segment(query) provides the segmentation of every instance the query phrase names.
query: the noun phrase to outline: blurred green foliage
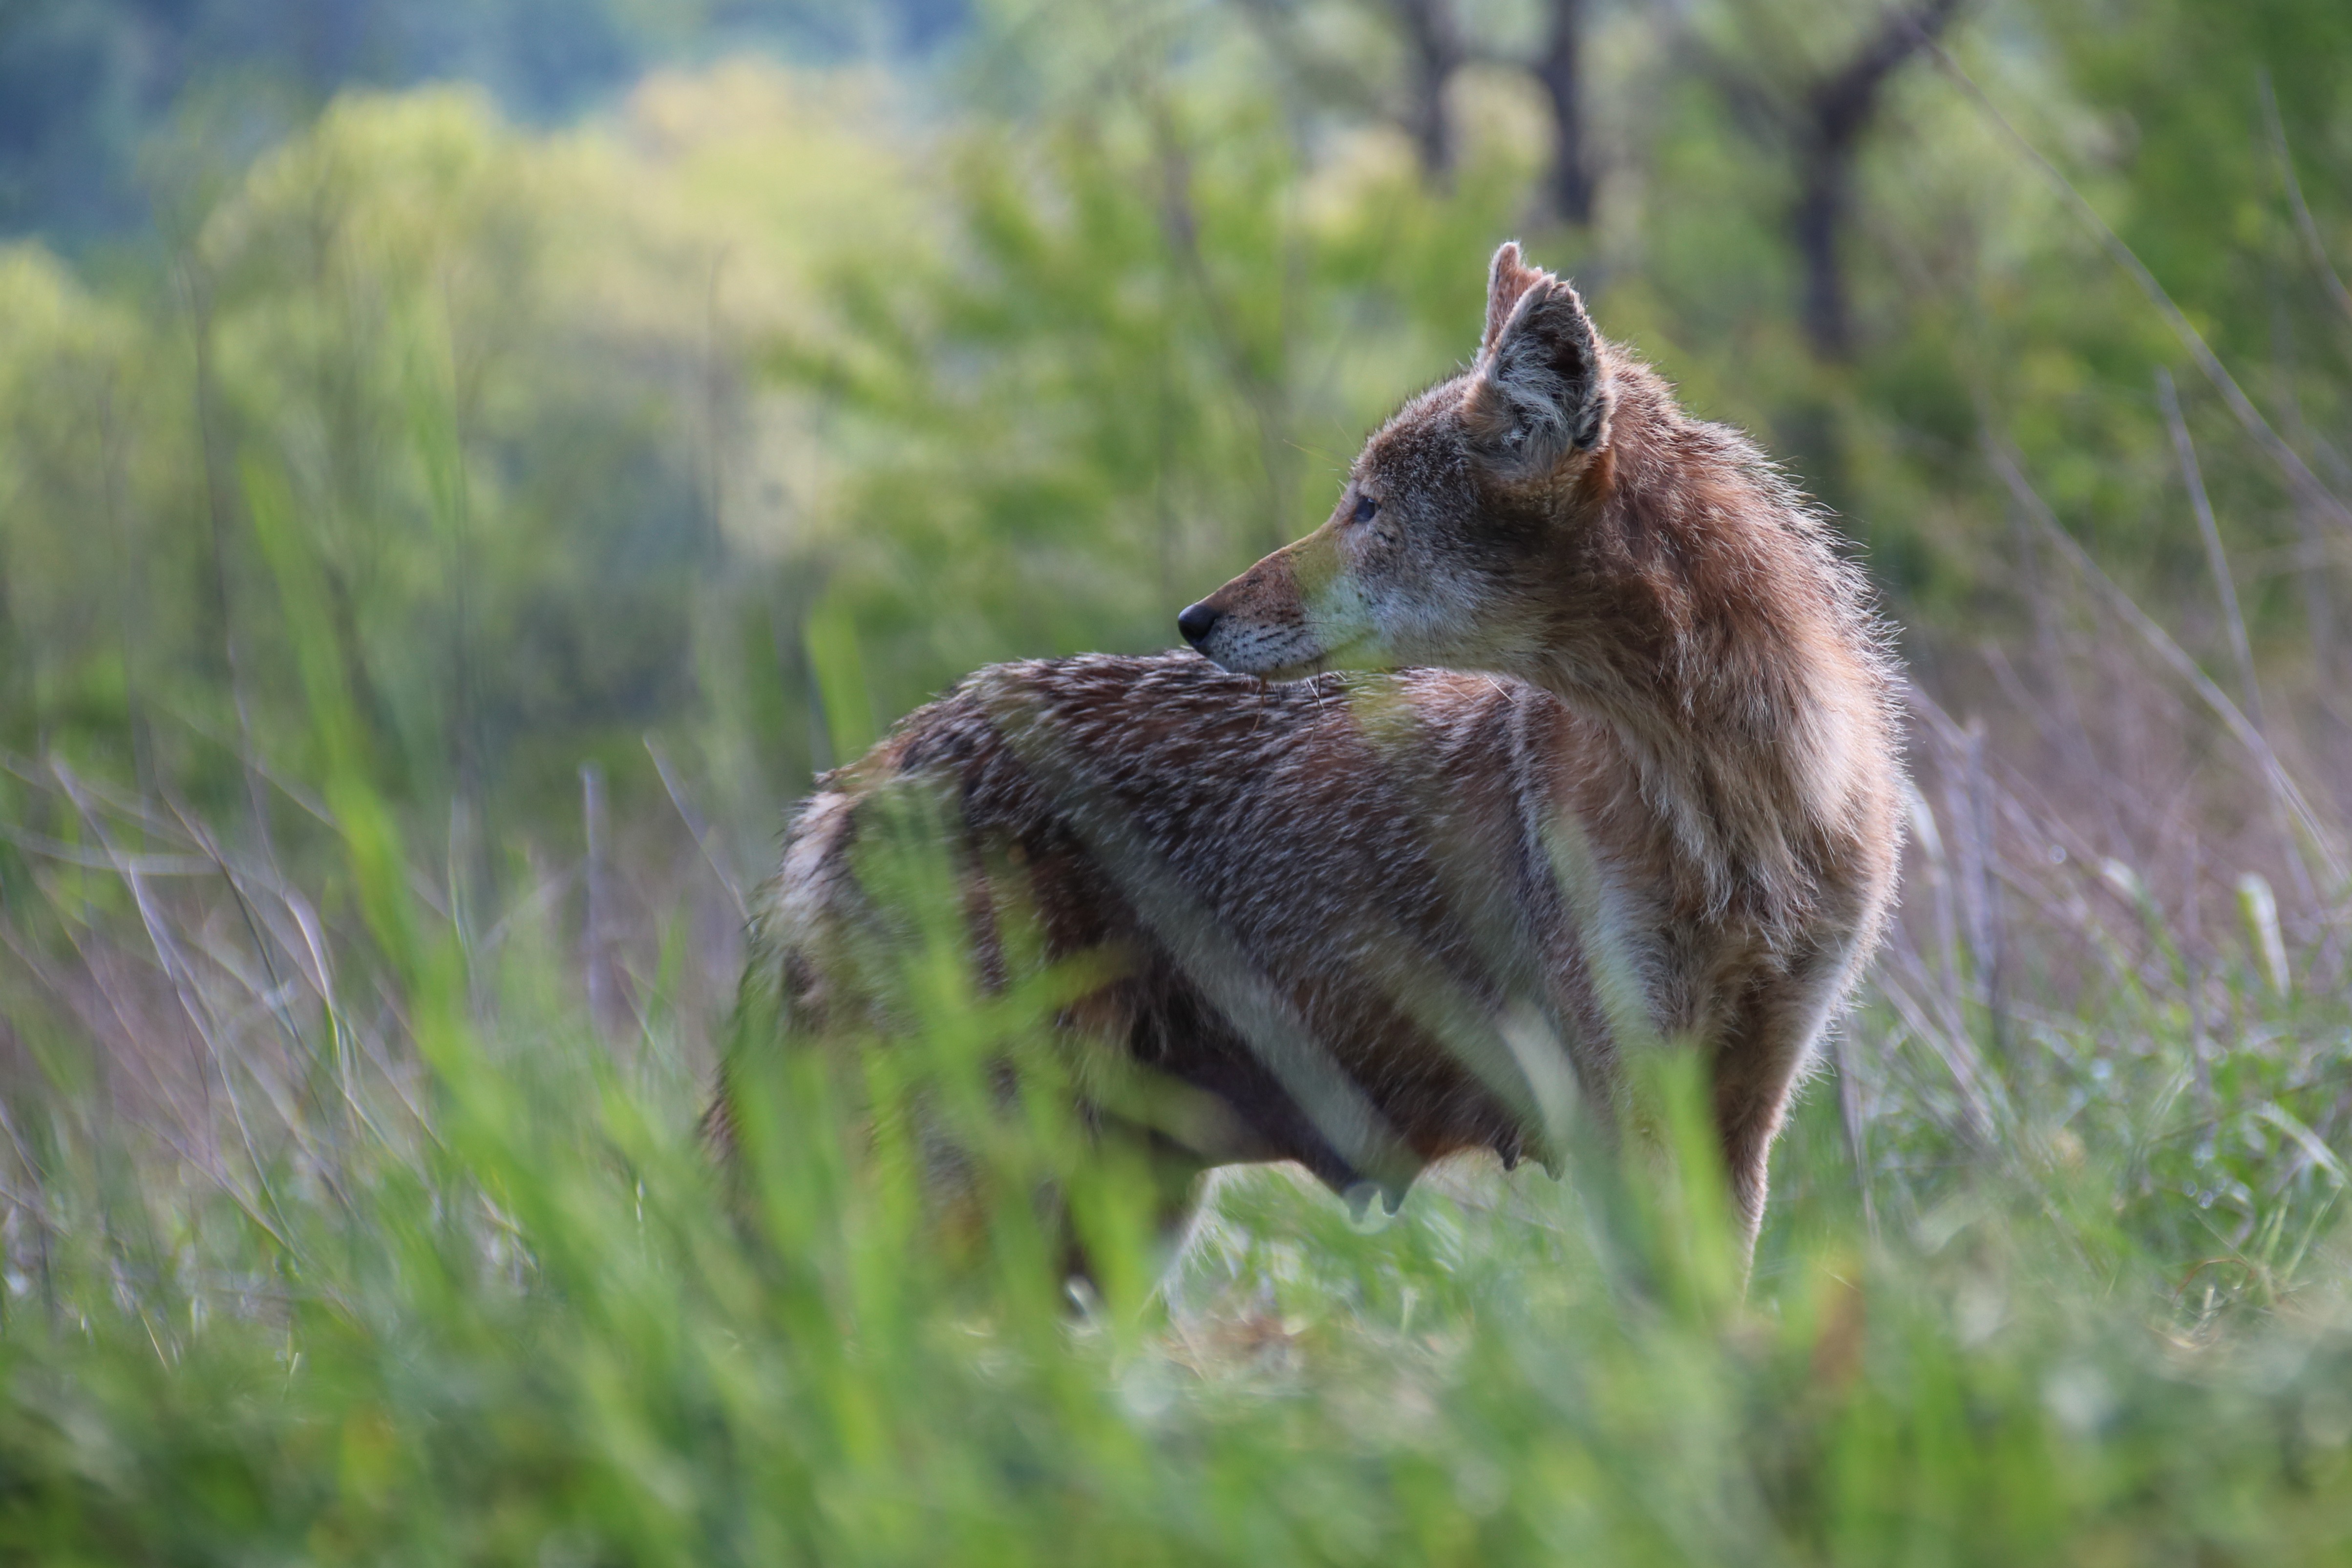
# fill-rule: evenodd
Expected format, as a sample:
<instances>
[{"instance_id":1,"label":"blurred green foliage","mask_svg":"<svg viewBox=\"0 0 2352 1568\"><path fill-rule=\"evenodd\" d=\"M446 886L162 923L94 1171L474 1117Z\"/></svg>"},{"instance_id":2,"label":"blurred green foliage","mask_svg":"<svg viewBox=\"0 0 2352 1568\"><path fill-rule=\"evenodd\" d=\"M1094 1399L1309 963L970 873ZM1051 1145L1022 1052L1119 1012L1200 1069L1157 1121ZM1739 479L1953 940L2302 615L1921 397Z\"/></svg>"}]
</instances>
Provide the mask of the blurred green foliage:
<instances>
[{"instance_id":1,"label":"blurred green foliage","mask_svg":"<svg viewBox=\"0 0 2352 1568\"><path fill-rule=\"evenodd\" d=\"M968 25L965 0L668 0L658 6L625 0L17 0L0 11L0 234L61 233L95 243L183 207L191 172L218 173L298 126L341 89L400 88L455 78L484 84L521 117L543 124L607 103L648 69L735 50L782 50L834 62L872 53L915 68Z\"/></svg>"},{"instance_id":2,"label":"blurred green foliage","mask_svg":"<svg viewBox=\"0 0 2352 1568\"><path fill-rule=\"evenodd\" d=\"M907 81L734 66L646 80L614 115L571 132L524 132L462 91L345 99L183 215L153 263L74 270L34 244L6 260L3 726L12 748L98 751L222 798L235 772L183 731L278 753L299 729L234 477L249 452L287 466L320 550L347 665L401 799L499 795L540 810L585 753L622 758L654 727L728 775L730 804L779 795L826 755L803 646L805 617L826 604L866 642L873 727L989 658L1165 644L1171 610L1317 519L1366 427L1471 348L1482 256L1528 223L1548 138L1541 107L1499 67L1458 80L1459 165L1433 184L1398 131L1301 85L1239 11L1134 6L992 14L962 67L975 106L1017 83L1017 106L919 115ZM1699 409L1755 428L1841 513L1931 659L1946 629L2019 617L2010 500L1981 463L1980 429L2013 442L2057 510L2147 593L2215 631L2205 565L2148 376L2175 366L2263 650L2290 686L2319 676L2341 569L2332 533L2190 367L2181 344L1992 116L2003 113L2109 216L2325 483L2342 489L2347 321L2322 263L2344 249L2352 150L2328 6L2161 9L2122 29L2070 6L1967 13L1952 58L1987 99L1926 62L1899 76L1862 163L1861 222L1846 240L1863 339L1853 364L1821 363L1797 331L1785 223L1787 135L1753 116L1850 45L1860 21L1832 5L1595 15L1590 89L1612 148L1594 228L1528 233L1538 258L1584 279L1605 326L1661 363ZM1720 90L1690 52L1745 61L1748 96ZM1332 0L1310 19L1376 37L1378 17Z\"/></svg>"}]
</instances>

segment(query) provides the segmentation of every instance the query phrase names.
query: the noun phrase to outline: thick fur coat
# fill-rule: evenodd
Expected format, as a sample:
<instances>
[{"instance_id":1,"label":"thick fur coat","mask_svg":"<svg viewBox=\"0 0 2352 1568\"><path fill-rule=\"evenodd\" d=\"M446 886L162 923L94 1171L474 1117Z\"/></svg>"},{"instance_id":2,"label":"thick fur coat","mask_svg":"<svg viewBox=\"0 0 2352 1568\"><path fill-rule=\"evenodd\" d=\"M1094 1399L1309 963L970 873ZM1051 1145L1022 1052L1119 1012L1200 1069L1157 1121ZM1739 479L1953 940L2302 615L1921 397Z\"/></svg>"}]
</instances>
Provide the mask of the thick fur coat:
<instances>
[{"instance_id":1,"label":"thick fur coat","mask_svg":"<svg viewBox=\"0 0 2352 1568\"><path fill-rule=\"evenodd\" d=\"M757 916L751 985L774 996L800 1030L869 1028L887 1016L857 986L850 949L876 926L854 866L877 799L917 784L940 803L960 860L977 960L1002 970L997 912L1034 910L1048 956L1104 951L1108 976L1065 1020L1166 1088L1139 1132L1182 1166L1295 1159L1339 1191L1396 1198L1426 1163L1466 1148L1547 1158L1570 1100L1620 1112L1631 1054L1676 1041L1703 1053L1738 1211L1751 1240L1764 1207L1767 1159L1789 1098L1876 941L1895 887L1901 781L1889 667L1862 576L1834 554L1823 522L1742 435L1686 416L1661 378L1597 334L1574 290L1504 247L1492 266L1486 328L1472 369L1412 400L1368 442L1328 523L1184 612L1179 625L1199 651L1136 658L1097 656L991 667L916 714L803 805Z\"/></svg>"}]
</instances>

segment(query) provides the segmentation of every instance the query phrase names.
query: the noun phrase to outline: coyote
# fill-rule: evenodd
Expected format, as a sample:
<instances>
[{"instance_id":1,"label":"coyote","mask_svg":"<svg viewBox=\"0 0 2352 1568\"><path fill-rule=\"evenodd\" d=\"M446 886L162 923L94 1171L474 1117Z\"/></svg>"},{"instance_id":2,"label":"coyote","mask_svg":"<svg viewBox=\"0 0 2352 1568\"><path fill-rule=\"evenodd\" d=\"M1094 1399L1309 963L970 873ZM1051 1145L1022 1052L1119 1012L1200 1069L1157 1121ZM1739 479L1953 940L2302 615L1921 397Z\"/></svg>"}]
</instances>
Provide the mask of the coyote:
<instances>
[{"instance_id":1,"label":"coyote","mask_svg":"<svg viewBox=\"0 0 2352 1568\"><path fill-rule=\"evenodd\" d=\"M854 949L880 928L852 853L892 789L925 787L943 811L977 963L1005 983L1000 910L1027 908L1045 955L1111 954L1097 983L1060 1020L1168 1090L1140 1126L1129 1100L1084 1108L1097 1132L1139 1136L1181 1175L1227 1163L1293 1160L1360 1205L1377 1194L1391 1211L1425 1164L1465 1149L1555 1163L1565 1106L1596 1107L1603 1131L1623 1121L1632 1057L1658 1042L1701 1053L1738 1221L1751 1249L1765 1205L1768 1153L1790 1098L1879 936L1895 880L1901 781L1892 667L1863 576L1832 552L1822 518L1740 433L1685 415L1664 379L1596 331L1577 292L1508 244L1493 256L1485 332L1470 369L1409 401L1362 448L1328 521L1178 616L1192 652L1018 662L984 668L904 721L862 760L826 775L799 810L755 918L747 994L770 997L796 1032L887 1029L887 1009L860 989Z\"/></svg>"}]
</instances>

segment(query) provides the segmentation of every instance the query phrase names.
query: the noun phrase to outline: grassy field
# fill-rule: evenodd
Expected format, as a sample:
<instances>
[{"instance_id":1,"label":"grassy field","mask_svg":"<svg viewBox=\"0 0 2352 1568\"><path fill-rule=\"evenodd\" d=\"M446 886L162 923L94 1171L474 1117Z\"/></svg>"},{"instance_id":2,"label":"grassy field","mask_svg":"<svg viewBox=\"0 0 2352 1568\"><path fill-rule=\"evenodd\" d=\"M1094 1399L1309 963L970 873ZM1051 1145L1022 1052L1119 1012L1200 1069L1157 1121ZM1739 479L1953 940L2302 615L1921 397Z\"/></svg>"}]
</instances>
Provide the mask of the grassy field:
<instances>
[{"instance_id":1,"label":"grassy field","mask_svg":"<svg viewBox=\"0 0 2352 1568\"><path fill-rule=\"evenodd\" d=\"M2201 932L2199 966L2139 872L2065 849L2079 832L1922 699L1910 919L1784 1142L1753 1286L1738 1288L1703 1135L1619 1168L1592 1157L1560 1180L1477 1166L1439 1172L1382 1227L1277 1168L1226 1174L1172 1265L1150 1231L1143 1183L1087 1159L1056 1110L1052 1057L1024 1049L1051 996L973 997L950 946L909 956L924 1030L858 1060L756 1053L739 1178L722 1183L696 1137L717 1004L694 1005L692 897L678 893L650 942L583 956L551 884L473 911L404 853L395 816L352 769L283 792L310 816L278 849L321 879L311 888L165 809L55 764L12 776L76 831L15 842L66 945L46 955L17 935L18 973L97 1005L152 1009L188 1054L93 1084L68 1037L19 1031L8 1105L0 1552L28 1562L1505 1562L1917 1563L2336 1562L2352 1536L2352 1332L2342 1238L2347 1033L2339 924L2282 921L2266 881L2239 889L2239 928ZM927 1225L891 1109L922 1083L958 1116L997 1203L951 1247ZM1099 1292L1066 1295L1028 1194L1061 1181L1099 1265ZM331 762L356 731L325 626L309 626L305 670ZM978 1092L975 1064L1008 1050L1036 1066L1013 1104ZM128 929L148 944L137 969L98 948Z\"/></svg>"},{"instance_id":2,"label":"grassy field","mask_svg":"<svg viewBox=\"0 0 2352 1568\"><path fill-rule=\"evenodd\" d=\"M1789 238L1792 106L1875 13L1835 5L1591 6L1597 216L1546 217L1531 7L1464 5L1490 58L1460 67L1455 162L1436 169L1395 121L1403 57L1388 5L1018 4L975 7L967 53L938 67L779 68L709 43L576 126L510 118L476 88L346 92L254 133L190 112L139 154L170 196L145 238L0 247L0 1563L1292 1563L2288 1564L2352 1558L2352 712L2342 691L2352 402L2341 5L2089 6L1987 0L1887 91L1854 174L1850 353L1808 340ZM1363 429L1472 348L1486 256L1511 233L1586 287L1602 328L1657 361L1695 410L1748 426L1831 503L1903 623L1915 795L1900 922L1783 1137L1752 1279L1738 1280L1685 1061L1652 1063L1667 1135L1621 1163L1587 1139L1562 1178L1474 1163L1434 1172L1381 1224L1280 1168L1222 1173L1180 1250L1154 1232L1149 1183L1077 1138L1045 1031L1056 982L983 996L939 930L902 953L914 1026L868 1052L786 1050L733 1015L744 909L790 795L940 684L991 658L1163 646L1174 610L1325 512ZM946 1225L926 1213L907 1110L951 1120L986 1200ZM748 1026L741 1164L722 1174L697 1133L718 1059ZM1045 1192L1064 1193L1098 1277L1074 1295L1055 1268Z\"/></svg>"}]
</instances>

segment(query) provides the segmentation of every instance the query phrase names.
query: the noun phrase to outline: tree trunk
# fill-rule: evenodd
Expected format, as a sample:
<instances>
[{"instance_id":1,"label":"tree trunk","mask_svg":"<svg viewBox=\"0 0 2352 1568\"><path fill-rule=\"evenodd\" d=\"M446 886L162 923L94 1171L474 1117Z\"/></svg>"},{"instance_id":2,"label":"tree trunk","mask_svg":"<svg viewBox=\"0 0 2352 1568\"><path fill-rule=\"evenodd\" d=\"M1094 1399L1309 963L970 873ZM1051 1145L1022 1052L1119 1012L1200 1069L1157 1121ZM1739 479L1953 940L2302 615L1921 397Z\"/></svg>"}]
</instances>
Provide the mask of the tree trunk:
<instances>
[{"instance_id":1,"label":"tree trunk","mask_svg":"<svg viewBox=\"0 0 2352 1568\"><path fill-rule=\"evenodd\" d=\"M1852 356L1853 338L1849 291L1842 248L1853 205L1855 168L1863 138L1874 119L1884 86L1897 69L1945 29L1962 0L1924 0L1916 8L1888 11L1878 29L1844 65L1820 79L1804 94L1802 118L1797 128L1797 189L1790 215L1790 235L1804 271L1801 321L1815 354L1824 361L1842 362Z\"/></svg>"},{"instance_id":2,"label":"tree trunk","mask_svg":"<svg viewBox=\"0 0 2352 1568\"><path fill-rule=\"evenodd\" d=\"M1409 89L1412 95L1406 112L1408 132L1413 136L1424 173L1441 182L1450 178L1454 163L1455 152L1444 100L1445 87L1464 59L1463 47L1450 11L1450 0L1392 0L1408 53Z\"/></svg>"},{"instance_id":3,"label":"tree trunk","mask_svg":"<svg viewBox=\"0 0 2352 1568\"><path fill-rule=\"evenodd\" d=\"M1801 321L1814 354L1824 361L1843 362L1852 353L1852 322L1840 243L1852 205L1853 147L1809 142L1799 152L1798 189L1790 216L1791 237L1803 271Z\"/></svg>"},{"instance_id":4,"label":"tree trunk","mask_svg":"<svg viewBox=\"0 0 2352 1568\"><path fill-rule=\"evenodd\" d=\"M1554 154L1549 178L1549 195L1554 216L1563 222L1582 227L1591 222L1594 187L1584 135L1580 58L1585 7L1584 0L1549 0L1550 27L1545 49L1535 72L1552 106L1555 122Z\"/></svg>"}]
</instances>

